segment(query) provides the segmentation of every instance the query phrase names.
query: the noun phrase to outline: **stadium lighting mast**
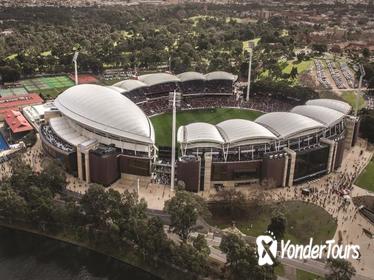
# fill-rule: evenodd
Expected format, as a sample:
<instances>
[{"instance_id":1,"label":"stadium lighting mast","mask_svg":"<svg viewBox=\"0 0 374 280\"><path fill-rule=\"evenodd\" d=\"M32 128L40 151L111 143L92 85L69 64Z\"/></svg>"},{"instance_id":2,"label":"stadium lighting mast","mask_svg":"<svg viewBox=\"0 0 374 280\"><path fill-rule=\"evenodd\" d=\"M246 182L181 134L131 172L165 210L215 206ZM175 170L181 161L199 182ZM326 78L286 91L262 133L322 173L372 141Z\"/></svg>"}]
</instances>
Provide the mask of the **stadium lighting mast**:
<instances>
[{"instance_id":1,"label":"stadium lighting mast","mask_svg":"<svg viewBox=\"0 0 374 280\"><path fill-rule=\"evenodd\" d=\"M247 102L249 100L250 88L251 71L251 67L253 54L253 47L251 43L250 45L250 54L249 59L248 74L247 89L246 98Z\"/></svg>"},{"instance_id":2,"label":"stadium lighting mast","mask_svg":"<svg viewBox=\"0 0 374 280\"><path fill-rule=\"evenodd\" d=\"M174 90L173 99L173 105L172 126L172 149L171 168L171 191L174 191L175 185L174 187L175 181L175 160L176 154L175 156L176 136L176 90Z\"/></svg>"},{"instance_id":3,"label":"stadium lighting mast","mask_svg":"<svg viewBox=\"0 0 374 280\"><path fill-rule=\"evenodd\" d=\"M355 110L355 115L357 118L359 103L359 97L361 94L362 81L364 76L366 75L364 68L362 64L360 64L360 72L361 74L359 80L358 92L356 93Z\"/></svg>"},{"instance_id":4,"label":"stadium lighting mast","mask_svg":"<svg viewBox=\"0 0 374 280\"><path fill-rule=\"evenodd\" d=\"M74 54L73 58L72 62L73 61L75 69L75 84L78 85L78 71L77 60L79 52L77 50Z\"/></svg>"}]
</instances>

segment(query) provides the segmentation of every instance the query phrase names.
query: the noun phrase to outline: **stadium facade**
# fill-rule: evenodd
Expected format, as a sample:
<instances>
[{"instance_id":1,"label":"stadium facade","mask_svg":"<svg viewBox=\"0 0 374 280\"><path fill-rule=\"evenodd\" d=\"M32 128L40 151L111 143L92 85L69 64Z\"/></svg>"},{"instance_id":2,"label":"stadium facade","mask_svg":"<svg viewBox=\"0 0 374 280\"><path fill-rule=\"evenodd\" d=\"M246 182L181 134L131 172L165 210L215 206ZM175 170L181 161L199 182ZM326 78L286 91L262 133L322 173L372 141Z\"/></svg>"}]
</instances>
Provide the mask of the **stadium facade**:
<instances>
[{"instance_id":1,"label":"stadium facade","mask_svg":"<svg viewBox=\"0 0 374 280\"><path fill-rule=\"evenodd\" d=\"M234 119L224 121L215 125L204 123L194 123L179 127L177 136L182 156L178 164L184 172L178 172L178 179L184 182L187 188L194 191L206 190L213 186L238 186L242 184L261 183L275 187L288 186L323 175L335 170L341 166L344 150L353 146L357 138L357 119L349 115L351 111L351 106L342 101L326 99L309 100L306 105L296 106L289 112L278 112L266 113L253 121Z\"/></svg>"},{"instance_id":2,"label":"stadium facade","mask_svg":"<svg viewBox=\"0 0 374 280\"><path fill-rule=\"evenodd\" d=\"M79 85L70 88L58 96L54 103L58 110L53 116L49 116L46 123L39 128L43 146L48 153L62 162L68 171L76 175L83 180L108 185L120 178L121 172L143 176L149 176L152 162L156 151L154 144L155 140L154 129L148 117L129 99L117 91L111 88L95 85Z\"/></svg>"},{"instance_id":3,"label":"stadium facade","mask_svg":"<svg viewBox=\"0 0 374 280\"><path fill-rule=\"evenodd\" d=\"M337 169L341 165L344 151L356 142L358 123L354 117L350 116L351 108L347 103L335 100L318 99L308 101L306 105L296 106L289 112L276 112L264 114L253 121L238 119L227 120L215 125L204 123L193 123L179 128L177 135L180 151L180 156L177 162L177 180L184 183L187 189L193 191L207 190L215 186L237 186L242 184L259 183L276 186L287 186L325 174ZM88 182L98 183L108 186L125 174L150 177L157 163L158 150L155 144L155 133L151 121L137 105L159 98L168 98L171 91L178 90L182 96L207 95L232 95L235 81L237 77L229 73L218 71L204 75L196 72L186 72L176 76L165 73L159 73L140 76L135 80L125 80L108 87L93 85L80 85L70 88L61 94L54 102L56 109L45 115L45 121L40 128L40 135L44 149L52 156L60 160L69 172Z\"/></svg>"}]
</instances>

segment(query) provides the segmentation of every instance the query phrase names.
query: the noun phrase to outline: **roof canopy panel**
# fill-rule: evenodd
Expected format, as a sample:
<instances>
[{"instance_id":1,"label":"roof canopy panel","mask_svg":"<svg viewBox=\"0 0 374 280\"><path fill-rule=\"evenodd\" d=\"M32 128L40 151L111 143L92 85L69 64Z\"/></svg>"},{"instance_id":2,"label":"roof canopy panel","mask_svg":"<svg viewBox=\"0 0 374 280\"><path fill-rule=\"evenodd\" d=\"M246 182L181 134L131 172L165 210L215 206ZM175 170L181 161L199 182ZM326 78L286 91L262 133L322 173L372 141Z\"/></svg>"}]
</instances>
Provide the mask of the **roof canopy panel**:
<instances>
[{"instance_id":1,"label":"roof canopy panel","mask_svg":"<svg viewBox=\"0 0 374 280\"><path fill-rule=\"evenodd\" d=\"M177 75L177 76L181 81L182 82L196 80L206 80L206 76L201 73L197 72L186 72L182 73Z\"/></svg>"},{"instance_id":2,"label":"roof canopy panel","mask_svg":"<svg viewBox=\"0 0 374 280\"><path fill-rule=\"evenodd\" d=\"M139 76L138 79L140 81L144 83L148 86L158 85L159 84L166 83L179 82L180 80L178 77L167 73L155 73L151 74L148 74Z\"/></svg>"},{"instance_id":3,"label":"roof canopy panel","mask_svg":"<svg viewBox=\"0 0 374 280\"><path fill-rule=\"evenodd\" d=\"M352 108L349 104L343 101L331 99L313 99L315 100L310 100L306 102L306 105L315 105L324 107L332 109L340 112L347 115L348 114L351 112Z\"/></svg>"},{"instance_id":4,"label":"roof canopy panel","mask_svg":"<svg viewBox=\"0 0 374 280\"><path fill-rule=\"evenodd\" d=\"M323 124L312 119L295 113L283 112L274 112L265 114L257 118L255 122L266 127L267 128L280 138L289 138L301 136L310 133L316 132L325 128Z\"/></svg>"},{"instance_id":5,"label":"roof canopy panel","mask_svg":"<svg viewBox=\"0 0 374 280\"><path fill-rule=\"evenodd\" d=\"M178 130L178 142L183 143L190 143L205 142L210 143L223 144L224 140L215 125L206 123L198 122L196 123L192 123L185 126L181 126Z\"/></svg>"},{"instance_id":6,"label":"roof canopy panel","mask_svg":"<svg viewBox=\"0 0 374 280\"><path fill-rule=\"evenodd\" d=\"M144 143L154 144L154 134L152 125L148 118L141 109L130 100L117 91L103 86L87 84L83 84L71 87L58 96L54 103L57 108L62 114L75 121L96 130L116 136L125 138Z\"/></svg>"},{"instance_id":7,"label":"roof canopy panel","mask_svg":"<svg viewBox=\"0 0 374 280\"><path fill-rule=\"evenodd\" d=\"M147 86L146 84L138 80L130 79L126 80L124 80L114 84L113 86L121 88L125 90L126 91L130 91L135 90L139 88L142 88Z\"/></svg>"},{"instance_id":8,"label":"roof canopy panel","mask_svg":"<svg viewBox=\"0 0 374 280\"><path fill-rule=\"evenodd\" d=\"M220 123L216 125L219 130L225 139L226 142L231 143L235 143L244 141L255 140L272 140L276 139L276 136L266 128L254 122L248 120L240 119L230 119L232 120L227 120Z\"/></svg>"},{"instance_id":9,"label":"roof canopy panel","mask_svg":"<svg viewBox=\"0 0 374 280\"><path fill-rule=\"evenodd\" d=\"M235 81L237 78L238 77L230 73L223 71L214 71L216 72L211 72L205 75L207 81L208 80L228 80Z\"/></svg>"},{"instance_id":10,"label":"roof canopy panel","mask_svg":"<svg viewBox=\"0 0 374 280\"><path fill-rule=\"evenodd\" d=\"M338 123L344 119L345 115L339 111L338 111L325 107L313 105L300 105L302 106L297 106L292 109L291 112L299 114L310 118L321 123L322 123L327 126L330 127Z\"/></svg>"}]
</instances>

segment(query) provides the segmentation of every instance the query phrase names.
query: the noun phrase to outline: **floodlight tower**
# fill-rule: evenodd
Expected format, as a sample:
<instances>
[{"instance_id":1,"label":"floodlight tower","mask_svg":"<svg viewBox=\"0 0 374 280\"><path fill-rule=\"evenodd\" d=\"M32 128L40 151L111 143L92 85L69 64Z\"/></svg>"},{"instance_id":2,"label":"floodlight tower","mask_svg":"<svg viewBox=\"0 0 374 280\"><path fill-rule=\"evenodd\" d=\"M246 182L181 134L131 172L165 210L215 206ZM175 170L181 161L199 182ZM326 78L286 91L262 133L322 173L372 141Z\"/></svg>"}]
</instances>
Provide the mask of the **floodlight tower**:
<instances>
[{"instance_id":1,"label":"floodlight tower","mask_svg":"<svg viewBox=\"0 0 374 280\"><path fill-rule=\"evenodd\" d=\"M361 72L359 80L358 92L356 93L355 110L355 115L357 118L359 103L359 97L361 94L362 81L364 76L366 75L364 68L362 64L361 63L359 67L360 69L360 74Z\"/></svg>"},{"instance_id":2,"label":"floodlight tower","mask_svg":"<svg viewBox=\"0 0 374 280\"><path fill-rule=\"evenodd\" d=\"M252 42L249 42L249 46L250 54L249 59L248 74L247 89L246 98L247 102L249 100L250 88L251 72L251 68L253 53L253 46Z\"/></svg>"},{"instance_id":3,"label":"floodlight tower","mask_svg":"<svg viewBox=\"0 0 374 280\"><path fill-rule=\"evenodd\" d=\"M176 138L175 140L176 136L176 90L174 90L173 101L173 105L172 124L172 149L171 168L171 191L174 191L175 177L175 160L176 154L175 156Z\"/></svg>"},{"instance_id":4,"label":"floodlight tower","mask_svg":"<svg viewBox=\"0 0 374 280\"><path fill-rule=\"evenodd\" d=\"M73 61L75 69L75 84L78 85L78 71L77 60L79 52L77 50L74 54L73 58L72 62Z\"/></svg>"}]
</instances>

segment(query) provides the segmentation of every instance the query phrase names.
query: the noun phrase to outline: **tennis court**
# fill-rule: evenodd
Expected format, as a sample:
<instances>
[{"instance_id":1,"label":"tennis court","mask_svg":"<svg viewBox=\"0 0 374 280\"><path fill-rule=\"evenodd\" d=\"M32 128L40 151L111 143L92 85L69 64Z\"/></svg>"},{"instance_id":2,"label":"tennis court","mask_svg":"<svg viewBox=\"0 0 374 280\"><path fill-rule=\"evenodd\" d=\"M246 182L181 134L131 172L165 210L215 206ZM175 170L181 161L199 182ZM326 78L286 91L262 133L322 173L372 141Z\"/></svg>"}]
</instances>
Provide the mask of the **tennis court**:
<instances>
[{"instance_id":1,"label":"tennis court","mask_svg":"<svg viewBox=\"0 0 374 280\"><path fill-rule=\"evenodd\" d=\"M43 77L25 80L22 80L21 83L26 89L29 92L39 92L42 90L48 90L60 88L66 88L74 85L74 83L69 77L65 76L57 76L53 77Z\"/></svg>"},{"instance_id":2,"label":"tennis court","mask_svg":"<svg viewBox=\"0 0 374 280\"><path fill-rule=\"evenodd\" d=\"M0 97L5 97L12 96L16 95L16 96L28 94L28 93L24 87L18 87L14 88L0 89Z\"/></svg>"}]
</instances>

